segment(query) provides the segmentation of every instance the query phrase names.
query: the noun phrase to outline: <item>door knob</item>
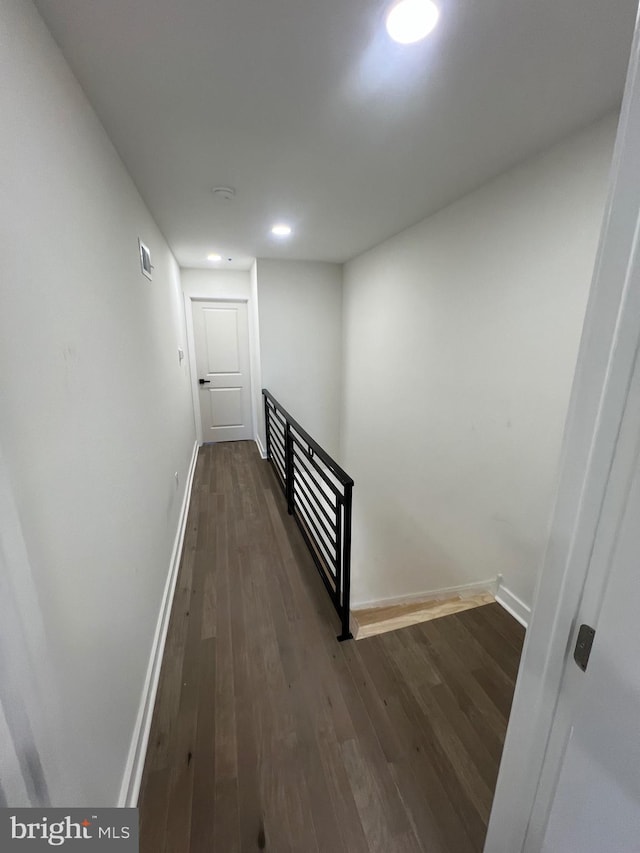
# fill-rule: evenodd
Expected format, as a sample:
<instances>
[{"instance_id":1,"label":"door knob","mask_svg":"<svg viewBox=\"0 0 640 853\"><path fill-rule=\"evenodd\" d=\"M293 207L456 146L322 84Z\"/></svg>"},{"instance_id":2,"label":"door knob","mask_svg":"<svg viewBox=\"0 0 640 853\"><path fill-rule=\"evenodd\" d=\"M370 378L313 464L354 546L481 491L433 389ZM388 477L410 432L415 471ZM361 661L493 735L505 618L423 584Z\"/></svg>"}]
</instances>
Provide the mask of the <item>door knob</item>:
<instances>
[{"instance_id":1,"label":"door knob","mask_svg":"<svg viewBox=\"0 0 640 853\"><path fill-rule=\"evenodd\" d=\"M199 384L202 385L206 384L210 384L210 380L206 380L201 378L199 380Z\"/></svg>"}]
</instances>

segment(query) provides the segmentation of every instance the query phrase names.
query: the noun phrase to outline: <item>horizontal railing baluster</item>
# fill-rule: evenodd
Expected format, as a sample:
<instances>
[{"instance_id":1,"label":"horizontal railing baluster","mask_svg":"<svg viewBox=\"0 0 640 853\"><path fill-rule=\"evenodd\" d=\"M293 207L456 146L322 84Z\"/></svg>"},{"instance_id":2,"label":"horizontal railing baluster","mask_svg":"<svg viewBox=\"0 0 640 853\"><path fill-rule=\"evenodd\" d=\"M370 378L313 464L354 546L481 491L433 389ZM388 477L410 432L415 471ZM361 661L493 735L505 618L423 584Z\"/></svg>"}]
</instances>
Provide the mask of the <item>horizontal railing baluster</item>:
<instances>
[{"instance_id":1,"label":"horizontal railing baluster","mask_svg":"<svg viewBox=\"0 0 640 853\"><path fill-rule=\"evenodd\" d=\"M286 467L285 462L285 450L280 448L278 445L274 446L272 441L272 446L271 448L274 454L282 465L284 471Z\"/></svg>"},{"instance_id":2,"label":"horizontal railing baluster","mask_svg":"<svg viewBox=\"0 0 640 853\"><path fill-rule=\"evenodd\" d=\"M316 478L313 471L308 468L303 460L294 452L294 459L296 464L296 468L305 479L314 490L323 506L327 512L331 516L335 514L336 506L341 497L341 493L338 491L329 493L324 487L321 481Z\"/></svg>"},{"instance_id":3,"label":"horizontal railing baluster","mask_svg":"<svg viewBox=\"0 0 640 853\"><path fill-rule=\"evenodd\" d=\"M278 464L275 466L277 474L282 486L283 490L285 489L285 485L286 475L283 469L281 468L280 463L276 463Z\"/></svg>"},{"instance_id":4,"label":"horizontal railing baluster","mask_svg":"<svg viewBox=\"0 0 640 853\"><path fill-rule=\"evenodd\" d=\"M322 504L320 498L314 493L310 484L305 481L303 476L298 476L298 482L303 486L308 497L313 500L315 509L319 511L327 525L332 529L334 536L337 528L336 521L332 519L327 510ZM334 518L335 516L335 505L334 507Z\"/></svg>"},{"instance_id":5,"label":"horizontal railing baluster","mask_svg":"<svg viewBox=\"0 0 640 853\"><path fill-rule=\"evenodd\" d=\"M335 532L332 532L320 516L316 514L315 519L320 527L320 529L328 543L333 547L335 547ZM309 498L307 493L303 491L302 482L299 478L296 482L296 487L299 491L301 501L304 501L308 514L312 516L314 515L314 508L312 503Z\"/></svg>"},{"instance_id":6,"label":"horizontal railing baluster","mask_svg":"<svg viewBox=\"0 0 640 853\"><path fill-rule=\"evenodd\" d=\"M332 491L336 495L341 494L341 490L338 485L332 482L328 475L309 456L307 451L303 444L294 435L293 442L298 451L293 450L296 454L310 470L312 469L326 484Z\"/></svg>"},{"instance_id":7,"label":"horizontal railing baluster","mask_svg":"<svg viewBox=\"0 0 640 853\"><path fill-rule=\"evenodd\" d=\"M299 513L303 518L309 530L315 534L313 537L319 548L326 563L328 571L331 575L335 575L335 558L331 555L332 549L332 545L326 541L309 512L305 504L300 501L295 506L295 512Z\"/></svg>"},{"instance_id":8,"label":"horizontal railing baluster","mask_svg":"<svg viewBox=\"0 0 640 853\"><path fill-rule=\"evenodd\" d=\"M277 418L271 418L271 423L274 434L284 442L284 439L286 424L281 423Z\"/></svg>"}]
</instances>

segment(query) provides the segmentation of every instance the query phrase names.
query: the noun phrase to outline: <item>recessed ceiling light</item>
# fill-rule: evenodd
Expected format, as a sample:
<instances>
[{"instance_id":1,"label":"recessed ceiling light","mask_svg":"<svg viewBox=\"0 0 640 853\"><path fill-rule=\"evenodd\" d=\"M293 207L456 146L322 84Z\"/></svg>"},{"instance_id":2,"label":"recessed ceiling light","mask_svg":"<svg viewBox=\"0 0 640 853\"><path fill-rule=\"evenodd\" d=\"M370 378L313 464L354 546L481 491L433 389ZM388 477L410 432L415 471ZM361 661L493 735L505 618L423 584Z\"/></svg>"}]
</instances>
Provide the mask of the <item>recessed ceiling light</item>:
<instances>
[{"instance_id":1,"label":"recessed ceiling light","mask_svg":"<svg viewBox=\"0 0 640 853\"><path fill-rule=\"evenodd\" d=\"M292 227L284 223L278 223L273 226L271 230L272 234L279 237L284 237L289 236L292 232Z\"/></svg>"},{"instance_id":2,"label":"recessed ceiling light","mask_svg":"<svg viewBox=\"0 0 640 853\"><path fill-rule=\"evenodd\" d=\"M222 259L221 255L216 253L212 253L207 256L207 260L215 262L221 261Z\"/></svg>"},{"instance_id":3,"label":"recessed ceiling light","mask_svg":"<svg viewBox=\"0 0 640 853\"><path fill-rule=\"evenodd\" d=\"M425 38L435 27L439 16L439 10L431 0L400 0L391 7L386 19L387 32L394 41L403 44L409 44Z\"/></svg>"}]
</instances>

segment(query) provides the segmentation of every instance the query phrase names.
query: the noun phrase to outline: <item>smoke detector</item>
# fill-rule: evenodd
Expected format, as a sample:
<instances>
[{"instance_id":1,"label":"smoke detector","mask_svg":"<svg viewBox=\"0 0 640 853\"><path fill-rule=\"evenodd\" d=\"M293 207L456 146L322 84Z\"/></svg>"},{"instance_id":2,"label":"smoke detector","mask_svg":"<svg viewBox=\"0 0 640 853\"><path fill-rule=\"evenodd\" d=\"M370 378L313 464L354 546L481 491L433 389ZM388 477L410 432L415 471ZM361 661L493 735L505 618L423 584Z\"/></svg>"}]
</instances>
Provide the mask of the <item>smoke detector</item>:
<instances>
[{"instance_id":1,"label":"smoke detector","mask_svg":"<svg viewBox=\"0 0 640 853\"><path fill-rule=\"evenodd\" d=\"M212 191L217 200L224 201L230 201L235 197L236 193L235 189L231 187L224 186L214 187Z\"/></svg>"}]
</instances>

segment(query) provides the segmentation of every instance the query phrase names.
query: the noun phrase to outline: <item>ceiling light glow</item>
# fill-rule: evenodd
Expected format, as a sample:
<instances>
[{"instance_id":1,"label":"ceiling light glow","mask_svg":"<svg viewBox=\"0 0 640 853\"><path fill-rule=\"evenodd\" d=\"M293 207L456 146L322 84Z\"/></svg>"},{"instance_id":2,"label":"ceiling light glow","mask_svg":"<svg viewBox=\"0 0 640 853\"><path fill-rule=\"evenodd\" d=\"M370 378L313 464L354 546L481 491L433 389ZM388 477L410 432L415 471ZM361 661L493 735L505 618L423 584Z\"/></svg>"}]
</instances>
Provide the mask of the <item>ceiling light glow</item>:
<instances>
[{"instance_id":1,"label":"ceiling light glow","mask_svg":"<svg viewBox=\"0 0 640 853\"><path fill-rule=\"evenodd\" d=\"M285 237L290 236L292 232L292 227L284 223L279 223L272 226L271 233L279 237Z\"/></svg>"},{"instance_id":2,"label":"ceiling light glow","mask_svg":"<svg viewBox=\"0 0 640 853\"><path fill-rule=\"evenodd\" d=\"M222 259L221 255L216 253L212 253L207 256L207 260L215 262L221 261Z\"/></svg>"},{"instance_id":3,"label":"ceiling light glow","mask_svg":"<svg viewBox=\"0 0 640 853\"><path fill-rule=\"evenodd\" d=\"M400 0L391 7L386 19L387 32L393 40L401 44L408 44L416 42L426 37L435 28L439 15L439 10L431 0Z\"/></svg>"}]
</instances>

